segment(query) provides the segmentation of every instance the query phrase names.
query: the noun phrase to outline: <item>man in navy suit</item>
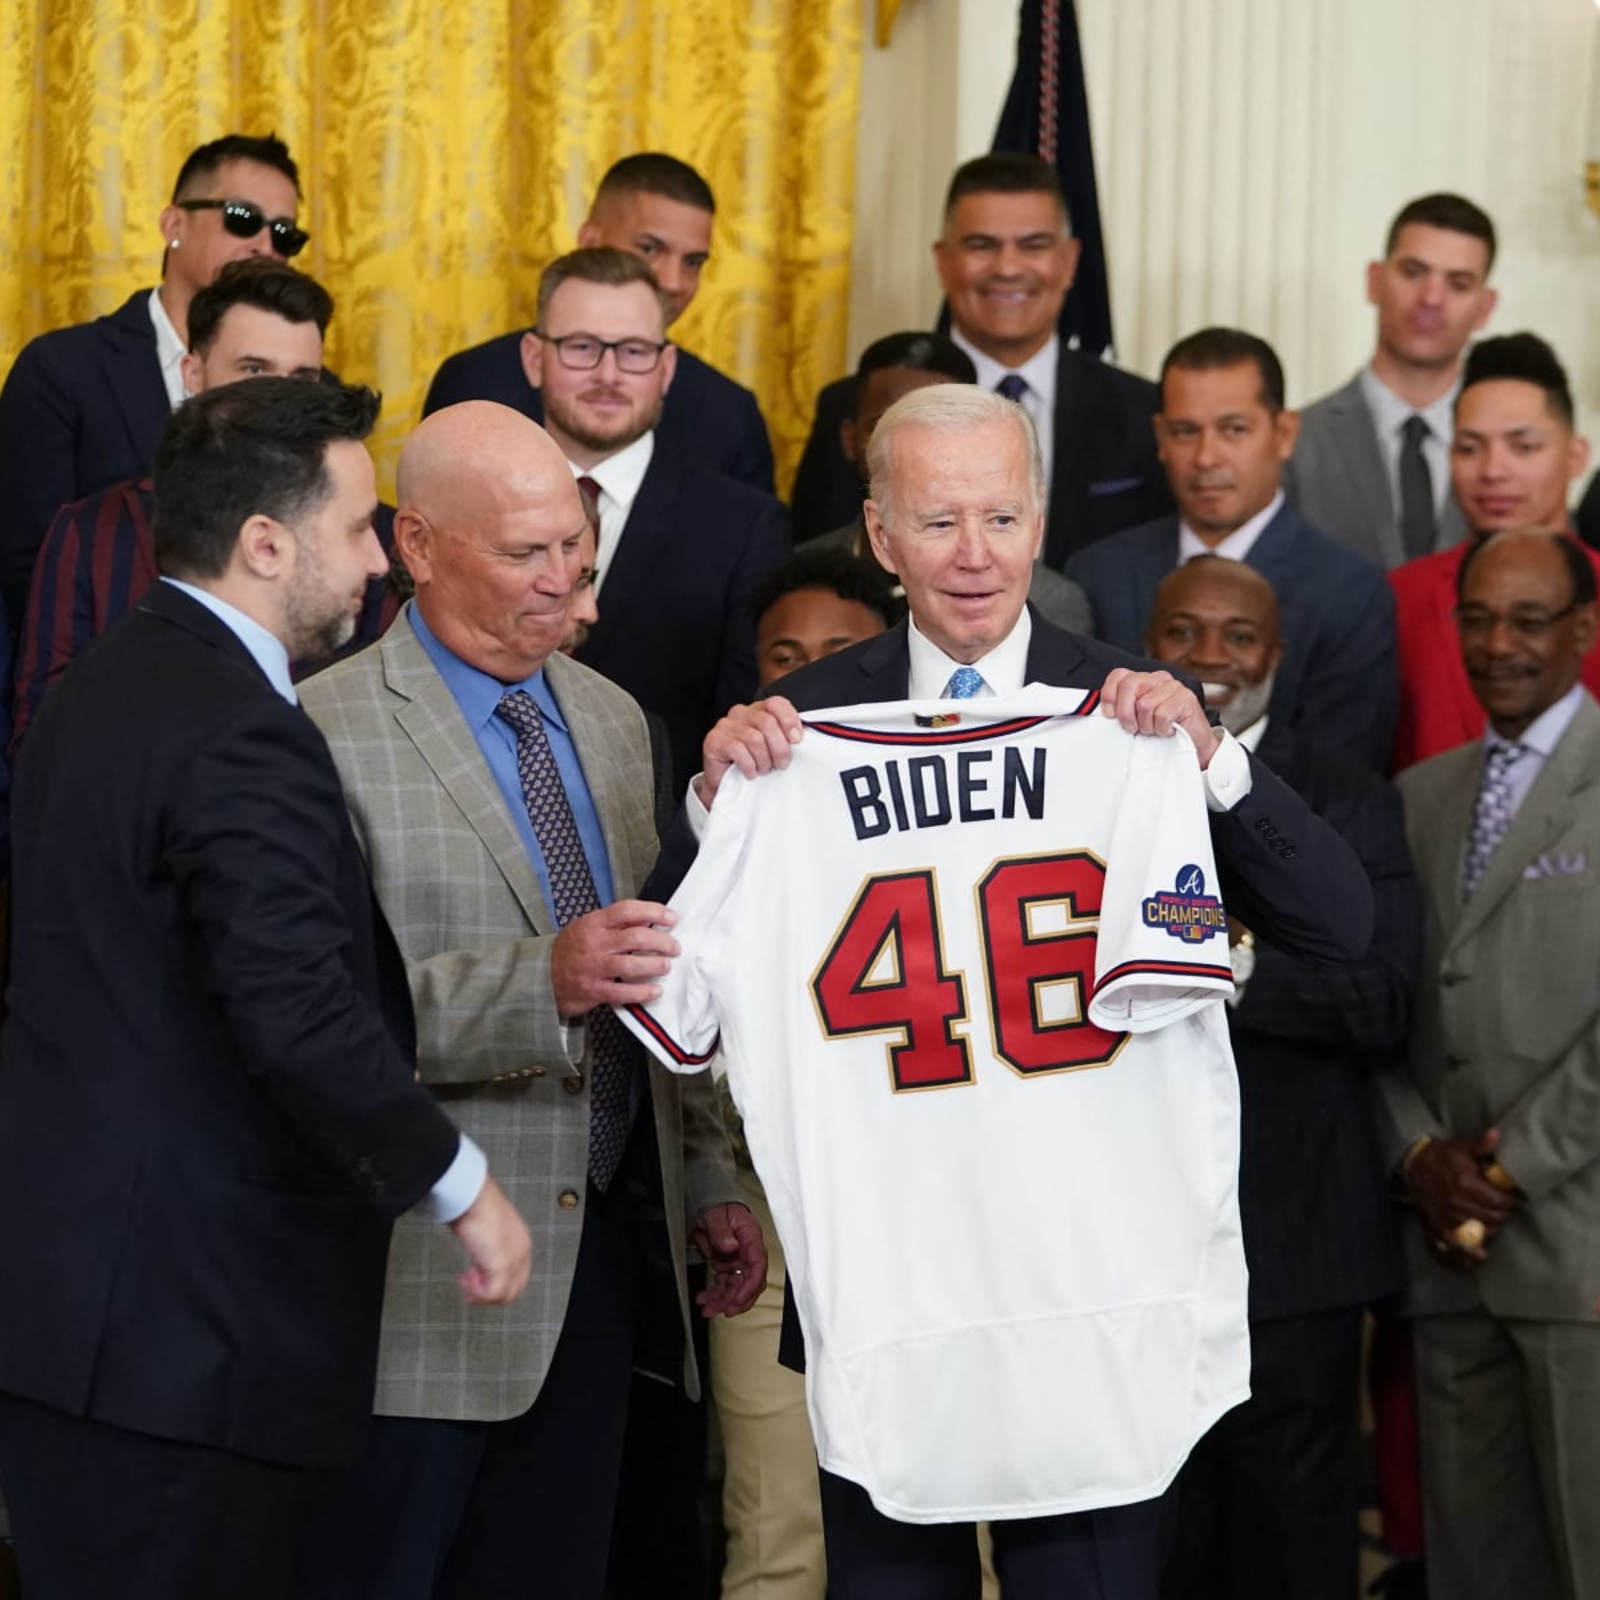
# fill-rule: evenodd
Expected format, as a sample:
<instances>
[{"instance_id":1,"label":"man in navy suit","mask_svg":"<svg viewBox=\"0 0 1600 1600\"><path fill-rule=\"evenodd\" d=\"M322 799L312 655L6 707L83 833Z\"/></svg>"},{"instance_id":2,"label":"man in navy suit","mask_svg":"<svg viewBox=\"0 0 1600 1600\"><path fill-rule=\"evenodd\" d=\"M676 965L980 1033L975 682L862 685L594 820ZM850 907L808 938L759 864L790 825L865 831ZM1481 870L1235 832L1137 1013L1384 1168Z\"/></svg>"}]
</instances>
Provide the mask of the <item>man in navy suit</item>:
<instances>
[{"instance_id":1,"label":"man in navy suit","mask_svg":"<svg viewBox=\"0 0 1600 1600\"><path fill-rule=\"evenodd\" d=\"M1358 753L1375 771L1386 771L1398 704L1394 602L1378 566L1302 521L1285 499L1280 477L1296 439L1297 417L1285 408L1283 370L1270 346L1253 335L1228 328L1208 328L1180 340L1164 360L1156 437L1179 512L1128 530L1080 551L1068 564L1067 573L1086 591L1094 613L1096 636L1124 650L1140 649L1157 587L1170 569L1205 551L1247 562L1269 579L1279 599L1288 651L1276 682L1271 710L1281 727L1303 726L1324 740Z\"/></svg>"},{"instance_id":2,"label":"man in navy suit","mask_svg":"<svg viewBox=\"0 0 1600 1600\"><path fill-rule=\"evenodd\" d=\"M1025 604L1033 563L1043 537L1043 469L1031 428L1021 408L982 389L940 384L912 392L884 414L870 450L872 493L865 510L875 555L905 586L910 618L886 633L800 669L782 682L783 696L736 708L705 738L703 768L647 892L660 895L693 858L693 834L730 766L752 777L787 763L791 741L804 736L796 709L939 696L960 667L979 673L978 695L1007 695L1029 682L1101 690L1103 708L1131 731L1161 736L1183 727L1201 765L1219 871L1230 912L1308 960L1339 963L1359 957L1370 937L1372 901L1365 873L1344 841L1230 736L1212 727L1191 686L1147 662L1049 626ZM993 1524L999 1578L1009 1600L1154 1600L1162 1550L1162 1501L1152 1501ZM970 1523L899 1523L877 1511L861 1486L824 1470L821 1480L830 1592L873 1600L975 1600L981 1590L976 1542ZM908 1232L906 1249L930 1248Z\"/></svg>"},{"instance_id":3,"label":"man in navy suit","mask_svg":"<svg viewBox=\"0 0 1600 1600\"><path fill-rule=\"evenodd\" d=\"M672 156L648 151L621 159L605 174L577 238L580 248L607 246L631 252L647 261L659 286L669 326L688 308L698 290L700 274L710 254L715 202L711 188L694 168ZM774 487L774 463L768 432L754 395L707 363L679 347L672 395L660 418L659 433L675 454L685 454L718 472L772 494ZM541 423L545 420L541 390L527 382L522 353L526 335L518 329L448 357L435 375L424 404L424 415L460 401L485 398L513 407Z\"/></svg>"},{"instance_id":4,"label":"man in navy suit","mask_svg":"<svg viewBox=\"0 0 1600 1600\"><path fill-rule=\"evenodd\" d=\"M1202 682L1208 708L1346 839L1361 861L1377 907L1373 942L1363 957L1332 969L1303 961L1234 917L1228 930L1236 985L1227 1013L1241 1096L1240 1215L1250 1279L1251 1397L1217 1422L1196 1446L1178 1479L1177 1537L1163 1582L1163 1600L1347 1600L1358 1591L1358 1378L1363 1308L1399 1289L1403 1280L1387 1173L1380 1157L1370 1099L1370 1080L1404 1036L1420 947L1420 906L1398 793L1351 754L1316 738L1316 729L1289 730L1268 709L1275 674L1291 647L1279 639L1278 602L1267 580L1245 564L1206 554L1169 573L1159 588L1146 639L1152 656Z\"/></svg>"},{"instance_id":5,"label":"man in navy suit","mask_svg":"<svg viewBox=\"0 0 1600 1600\"><path fill-rule=\"evenodd\" d=\"M1169 510L1172 505L1148 427L1159 400L1154 384L1062 343L1057 327L1080 255L1055 167L1035 155L997 151L958 167L948 191L942 236L933 246L935 266L948 303L952 340L975 362L978 383L1018 400L1033 421L1044 453L1048 515L1043 561L1059 570L1073 550ZM839 423L855 411L855 378L846 378L823 389L792 497L797 538L807 539L852 519L860 508L853 470L838 442Z\"/></svg>"},{"instance_id":6,"label":"man in navy suit","mask_svg":"<svg viewBox=\"0 0 1600 1600\"><path fill-rule=\"evenodd\" d=\"M681 368L680 354L664 337L669 309L646 261L630 252L602 247L574 251L547 267L540 284L538 323L521 341L522 387L541 390L545 426L562 450L595 510L599 543L595 587L600 613L577 657L624 688L667 724L674 773L681 777L694 769L700 737L729 706L750 696L757 686L750 594L756 582L788 553L787 518L779 501L708 468L658 425Z\"/></svg>"},{"instance_id":7,"label":"man in navy suit","mask_svg":"<svg viewBox=\"0 0 1600 1600\"><path fill-rule=\"evenodd\" d=\"M295 221L300 199L297 168L282 140L231 134L195 149L180 169L171 201L159 215L164 251L160 286L138 290L113 314L41 335L22 349L0 393L0 593L15 633L21 625L34 558L58 509L123 479L148 474L163 424L185 395L180 365L187 351L187 319L190 300L228 261L271 253L285 260L301 251L307 238Z\"/></svg>"}]
</instances>

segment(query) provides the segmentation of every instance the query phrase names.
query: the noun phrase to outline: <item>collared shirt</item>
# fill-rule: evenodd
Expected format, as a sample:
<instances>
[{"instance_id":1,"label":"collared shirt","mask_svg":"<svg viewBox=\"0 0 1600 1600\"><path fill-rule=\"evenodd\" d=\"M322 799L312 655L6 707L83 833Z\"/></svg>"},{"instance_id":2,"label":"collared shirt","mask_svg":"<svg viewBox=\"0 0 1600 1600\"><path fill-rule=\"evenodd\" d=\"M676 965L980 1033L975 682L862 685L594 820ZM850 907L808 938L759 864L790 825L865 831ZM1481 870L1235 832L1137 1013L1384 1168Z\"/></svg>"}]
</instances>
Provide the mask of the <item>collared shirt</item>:
<instances>
[{"instance_id":1,"label":"collared shirt","mask_svg":"<svg viewBox=\"0 0 1600 1600\"><path fill-rule=\"evenodd\" d=\"M1483 741L1485 754L1502 744L1515 743L1524 748L1506 774L1509 791L1510 815L1514 817L1571 723L1585 692L1581 681L1539 715L1516 740L1506 740L1491 727L1486 730Z\"/></svg>"},{"instance_id":2,"label":"collared shirt","mask_svg":"<svg viewBox=\"0 0 1600 1600\"><path fill-rule=\"evenodd\" d=\"M1008 368L980 350L958 330L952 327L950 338L975 362L978 383L991 390L996 389L1001 379L1011 374L1022 377L1028 389L1019 402L1032 420L1040 443L1047 493L1052 480L1055 405L1060 343L1059 334L1053 333L1045 345L1020 367Z\"/></svg>"},{"instance_id":3,"label":"collared shirt","mask_svg":"<svg viewBox=\"0 0 1600 1600\"><path fill-rule=\"evenodd\" d=\"M208 590L176 579L162 578L213 613L238 639L260 667L274 690L291 705L299 704L290 676L287 650L279 639L254 619ZM461 1134L455 1159L433 1187L425 1204L432 1220L443 1223L455 1222L478 1199L488 1171L485 1154L467 1135Z\"/></svg>"},{"instance_id":4,"label":"collared shirt","mask_svg":"<svg viewBox=\"0 0 1600 1600\"><path fill-rule=\"evenodd\" d=\"M175 410L188 395L181 371L181 363L187 351L161 300L159 288L151 291L149 299L149 313L155 334L158 359L165 391L171 408Z\"/></svg>"},{"instance_id":5,"label":"collared shirt","mask_svg":"<svg viewBox=\"0 0 1600 1600\"><path fill-rule=\"evenodd\" d=\"M1258 753L1267 729L1269 719L1267 715L1263 715L1235 736L1239 744L1252 754Z\"/></svg>"},{"instance_id":6,"label":"collared shirt","mask_svg":"<svg viewBox=\"0 0 1600 1600\"><path fill-rule=\"evenodd\" d=\"M586 471L569 461L574 477L589 476L599 487L598 507L600 523L594 586L598 595L617 550L633 505L653 456L654 434L652 429L629 445Z\"/></svg>"},{"instance_id":7,"label":"collared shirt","mask_svg":"<svg viewBox=\"0 0 1600 1600\"><path fill-rule=\"evenodd\" d=\"M1185 521L1180 519L1178 561L1179 566L1199 555L1211 554L1242 562L1246 559L1264 530L1277 515L1286 500L1281 488L1265 508L1214 545L1206 545Z\"/></svg>"},{"instance_id":8,"label":"collared shirt","mask_svg":"<svg viewBox=\"0 0 1600 1600\"><path fill-rule=\"evenodd\" d=\"M609 904L613 897L613 881L599 817L570 732L541 668L521 682L505 683L467 663L436 639L414 601L404 611L418 640L449 689L505 801L507 813L534 868L546 900L553 907L548 868L533 829L518 772L516 732L495 711L503 695L518 689L526 690L538 706L591 873L599 906Z\"/></svg>"},{"instance_id":9,"label":"collared shirt","mask_svg":"<svg viewBox=\"0 0 1600 1600\"><path fill-rule=\"evenodd\" d=\"M1444 394L1419 412L1398 396L1368 366L1359 375L1362 395L1373 420L1387 472L1398 527L1401 510L1400 465L1404 426L1413 414L1421 415L1431 429L1421 448L1429 469L1437 516L1442 517L1451 492L1450 449L1454 426L1454 408L1460 385L1459 380Z\"/></svg>"}]
</instances>

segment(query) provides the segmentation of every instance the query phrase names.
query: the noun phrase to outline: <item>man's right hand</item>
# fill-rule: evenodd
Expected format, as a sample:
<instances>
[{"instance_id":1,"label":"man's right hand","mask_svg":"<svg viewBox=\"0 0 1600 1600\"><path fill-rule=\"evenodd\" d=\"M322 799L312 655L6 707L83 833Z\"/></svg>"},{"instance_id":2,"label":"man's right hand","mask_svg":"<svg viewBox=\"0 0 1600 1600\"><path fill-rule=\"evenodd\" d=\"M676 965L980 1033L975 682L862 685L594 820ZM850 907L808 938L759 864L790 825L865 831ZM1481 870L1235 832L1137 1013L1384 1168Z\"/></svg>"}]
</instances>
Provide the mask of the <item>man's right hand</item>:
<instances>
[{"instance_id":1,"label":"man's right hand","mask_svg":"<svg viewBox=\"0 0 1600 1600\"><path fill-rule=\"evenodd\" d=\"M478 1304L510 1304L524 1291L530 1275L532 1247L527 1227L491 1174L468 1210L449 1224L469 1256L470 1266L458 1279L467 1302Z\"/></svg>"},{"instance_id":2,"label":"man's right hand","mask_svg":"<svg viewBox=\"0 0 1600 1600\"><path fill-rule=\"evenodd\" d=\"M732 708L709 732L703 744L703 769L696 781L697 796L709 811L721 781L730 768L736 766L748 779L789 765L791 745L798 742L804 730L800 716L791 703L779 695L755 703Z\"/></svg>"},{"instance_id":3,"label":"man's right hand","mask_svg":"<svg viewBox=\"0 0 1600 1600\"><path fill-rule=\"evenodd\" d=\"M1491 1129L1477 1139L1435 1138L1421 1148L1405 1167L1404 1180L1434 1251L1454 1265L1460 1257L1477 1264L1487 1258L1484 1248L1463 1246L1455 1236L1455 1230L1469 1219L1479 1220L1490 1238L1516 1211L1517 1198L1494 1185L1482 1172L1481 1163L1491 1157L1498 1145L1498 1131Z\"/></svg>"},{"instance_id":4,"label":"man's right hand","mask_svg":"<svg viewBox=\"0 0 1600 1600\"><path fill-rule=\"evenodd\" d=\"M553 940L550 965L552 987L560 1017L573 1021L601 1005L645 1005L659 998L662 991L653 980L664 977L681 948L669 932L676 915L663 903L623 899L568 922Z\"/></svg>"}]
</instances>

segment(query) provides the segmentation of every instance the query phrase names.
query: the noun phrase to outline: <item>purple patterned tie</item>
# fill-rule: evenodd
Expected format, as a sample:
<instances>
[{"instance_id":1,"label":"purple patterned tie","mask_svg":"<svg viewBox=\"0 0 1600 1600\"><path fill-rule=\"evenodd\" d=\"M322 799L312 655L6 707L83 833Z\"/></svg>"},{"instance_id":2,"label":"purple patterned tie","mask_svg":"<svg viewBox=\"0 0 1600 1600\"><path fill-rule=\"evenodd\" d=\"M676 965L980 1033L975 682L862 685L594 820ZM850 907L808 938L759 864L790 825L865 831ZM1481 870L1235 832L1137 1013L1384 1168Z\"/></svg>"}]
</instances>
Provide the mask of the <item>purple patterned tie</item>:
<instances>
[{"instance_id":1,"label":"purple patterned tie","mask_svg":"<svg viewBox=\"0 0 1600 1600\"><path fill-rule=\"evenodd\" d=\"M1518 760L1528 748L1514 741L1492 746L1485 759L1463 867L1461 890L1463 900L1468 899L1481 881L1493 855L1509 828L1512 820L1512 791L1508 776Z\"/></svg>"},{"instance_id":2,"label":"purple patterned tie","mask_svg":"<svg viewBox=\"0 0 1600 1600\"><path fill-rule=\"evenodd\" d=\"M599 908L592 874L538 707L526 690L506 692L495 711L516 733L518 773L529 817L546 865L554 911L561 926ZM602 1192L615 1177L627 1140L630 1119L629 1066L632 1050L625 1030L608 1005L588 1013L592 1083L589 1176Z\"/></svg>"}]
</instances>

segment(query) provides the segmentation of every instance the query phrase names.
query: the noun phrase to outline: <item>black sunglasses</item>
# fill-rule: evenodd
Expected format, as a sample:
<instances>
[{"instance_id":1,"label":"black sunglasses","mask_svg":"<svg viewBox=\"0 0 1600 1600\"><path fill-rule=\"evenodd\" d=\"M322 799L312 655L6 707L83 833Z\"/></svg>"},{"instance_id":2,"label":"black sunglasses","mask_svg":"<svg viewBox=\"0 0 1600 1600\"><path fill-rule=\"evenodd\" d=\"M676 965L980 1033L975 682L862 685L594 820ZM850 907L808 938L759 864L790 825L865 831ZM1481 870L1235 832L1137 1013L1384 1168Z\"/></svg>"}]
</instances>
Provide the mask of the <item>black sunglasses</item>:
<instances>
[{"instance_id":1,"label":"black sunglasses","mask_svg":"<svg viewBox=\"0 0 1600 1600\"><path fill-rule=\"evenodd\" d=\"M269 219L260 207L247 201L226 199L198 199L177 201L178 208L190 212L209 209L221 210L224 228L234 236L245 239L255 238L264 227L271 229L273 250L286 260L297 255L309 241L309 235L287 218Z\"/></svg>"}]
</instances>

